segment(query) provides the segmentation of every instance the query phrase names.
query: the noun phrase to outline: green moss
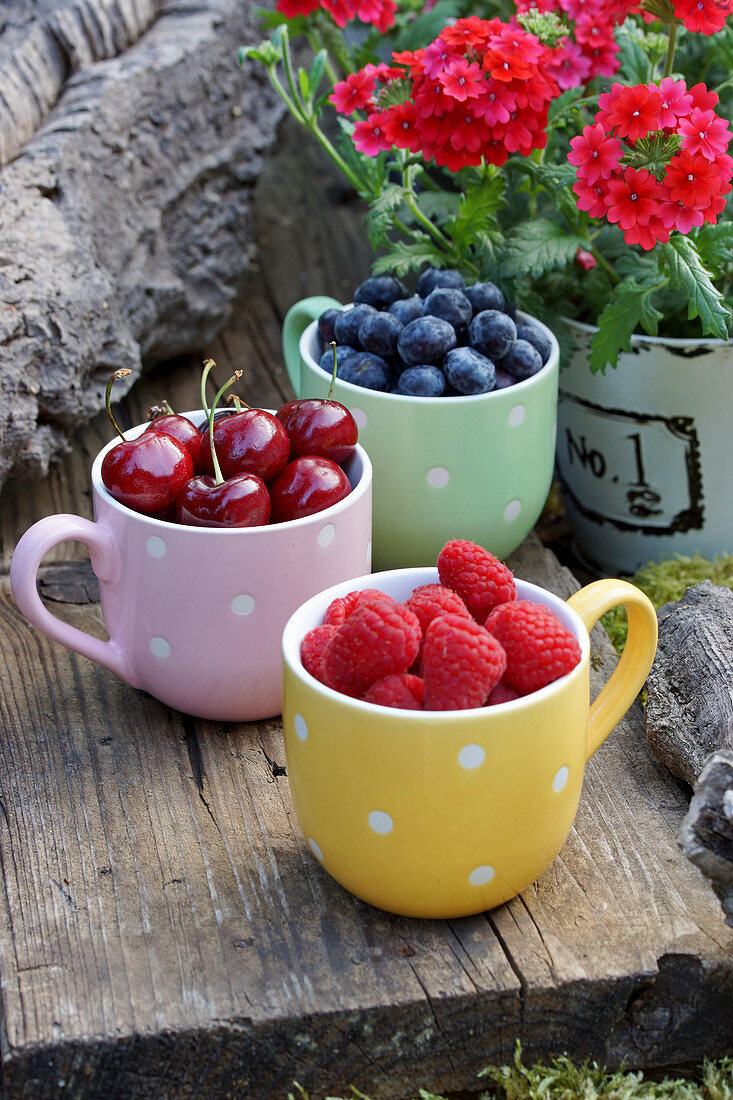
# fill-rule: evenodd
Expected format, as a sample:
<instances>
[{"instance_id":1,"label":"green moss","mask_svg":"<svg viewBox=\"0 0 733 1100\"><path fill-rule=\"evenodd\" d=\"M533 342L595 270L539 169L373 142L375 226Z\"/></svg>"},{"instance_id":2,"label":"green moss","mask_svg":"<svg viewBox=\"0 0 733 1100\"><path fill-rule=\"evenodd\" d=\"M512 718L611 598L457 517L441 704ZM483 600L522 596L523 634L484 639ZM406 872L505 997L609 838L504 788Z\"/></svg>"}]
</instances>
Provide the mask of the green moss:
<instances>
[{"instance_id":1,"label":"green moss","mask_svg":"<svg viewBox=\"0 0 733 1100\"><path fill-rule=\"evenodd\" d=\"M733 1100L733 1058L724 1058L716 1062L706 1060L693 1079L666 1077L659 1081L645 1079L644 1073L620 1070L612 1074L589 1060L578 1066L565 1056L554 1059L547 1065L541 1062L531 1066L523 1065L521 1047L518 1042L512 1066L488 1067L478 1076L488 1084L488 1088L476 1094L476 1100ZM325 1100L370 1100L365 1094L352 1087L347 1097L326 1097ZM449 1098L421 1089L411 1100L449 1100ZM309 1094L296 1083L295 1091L288 1094L288 1100L309 1100Z\"/></svg>"},{"instance_id":2,"label":"green moss","mask_svg":"<svg viewBox=\"0 0 733 1100\"><path fill-rule=\"evenodd\" d=\"M651 562L640 568L631 579L649 598L657 611L665 603L679 601L688 588L708 578L716 585L733 589L733 554L724 554L708 560L699 555L691 557L677 556L657 563ZM621 652L625 643L627 631L627 617L624 608L617 608L603 616L601 621L617 651Z\"/></svg>"}]
</instances>

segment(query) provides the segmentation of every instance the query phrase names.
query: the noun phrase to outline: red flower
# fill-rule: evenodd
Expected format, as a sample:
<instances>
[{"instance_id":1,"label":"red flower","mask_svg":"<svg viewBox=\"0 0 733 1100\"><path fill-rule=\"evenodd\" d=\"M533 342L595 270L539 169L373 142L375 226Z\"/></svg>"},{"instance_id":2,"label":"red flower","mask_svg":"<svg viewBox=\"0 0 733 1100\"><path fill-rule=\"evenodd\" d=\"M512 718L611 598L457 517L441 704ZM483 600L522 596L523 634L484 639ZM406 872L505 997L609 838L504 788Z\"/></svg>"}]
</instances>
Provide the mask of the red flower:
<instances>
[{"instance_id":1,"label":"red flower","mask_svg":"<svg viewBox=\"0 0 733 1100\"><path fill-rule=\"evenodd\" d=\"M645 224L637 223L624 232L624 238L628 244L637 244L645 251L652 250L657 243L666 243L669 239L670 233L661 218L657 216L650 219L649 223Z\"/></svg>"},{"instance_id":2,"label":"red flower","mask_svg":"<svg viewBox=\"0 0 733 1100\"><path fill-rule=\"evenodd\" d=\"M674 13L676 17L682 21L686 29L692 32L697 32L707 35L713 34L723 29L726 19L733 7L729 0L673 0Z\"/></svg>"},{"instance_id":3,"label":"red flower","mask_svg":"<svg viewBox=\"0 0 733 1100\"><path fill-rule=\"evenodd\" d=\"M692 97L692 107L697 108L704 111L714 109L719 102L719 98L718 94L708 89L704 83L698 83L687 90Z\"/></svg>"},{"instance_id":4,"label":"red flower","mask_svg":"<svg viewBox=\"0 0 733 1100\"><path fill-rule=\"evenodd\" d=\"M586 125L581 134L571 139L570 143L572 151L568 156L568 162L578 168L578 177L592 184L602 177L608 178L619 163L623 149L621 141L616 138L608 137L602 124Z\"/></svg>"},{"instance_id":5,"label":"red flower","mask_svg":"<svg viewBox=\"0 0 733 1100\"><path fill-rule=\"evenodd\" d=\"M670 77L664 77L658 86L649 85L650 89L658 90L661 96L661 101L658 118L660 128L676 129L679 119L689 113L693 105L693 96L689 94L684 80L675 80Z\"/></svg>"},{"instance_id":6,"label":"red flower","mask_svg":"<svg viewBox=\"0 0 733 1100\"><path fill-rule=\"evenodd\" d=\"M349 73L345 80L338 82L335 86L329 100L335 107L338 112L347 115L357 110L364 109L371 102L376 82L376 76L372 65L372 72L363 69L355 73Z\"/></svg>"},{"instance_id":7,"label":"red flower","mask_svg":"<svg viewBox=\"0 0 733 1100\"><path fill-rule=\"evenodd\" d=\"M575 262L585 271L590 271L593 267L597 266L597 261L591 252L578 247L575 258Z\"/></svg>"},{"instance_id":8,"label":"red flower","mask_svg":"<svg viewBox=\"0 0 733 1100\"><path fill-rule=\"evenodd\" d=\"M450 60L445 70L439 74L438 79L450 96L457 101L462 102L469 98L475 98L482 95L486 85L486 81L481 68L475 61L470 63L463 57L458 57Z\"/></svg>"},{"instance_id":9,"label":"red flower","mask_svg":"<svg viewBox=\"0 0 733 1100\"><path fill-rule=\"evenodd\" d=\"M725 153L731 137L726 120L719 117L711 110L702 111L698 108L693 108L688 118L680 119L678 131L683 137L682 144L683 148L693 153L700 151L705 157L711 160L720 154Z\"/></svg>"},{"instance_id":10,"label":"red flower","mask_svg":"<svg viewBox=\"0 0 733 1100\"><path fill-rule=\"evenodd\" d=\"M441 33L441 37L448 45L461 52L481 47L489 40L495 26L500 25L500 20L486 21L477 16L459 19L452 25L445 27Z\"/></svg>"},{"instance_id":11,"label":"red flower","mask_svg":"<svg viewBox=\"0 0 733 1100\"><path fill-rule=\"evenodd\" d=\"M624 86L614 82L610 93L604 93L599 98L600 111L597 116L597 121L603 122L607 129L615 129L618 136L628 138L633 141L659 128L659 114L662 98L655 85Z\"/></svg>"},{"instance_id":12,"label":"red flower","mask_svg":"<svg viewBox=\"0 0 733 1100\"><path fill-rule=\"evenodd\" d=\"M687 208L683 202L675 202L671 201L662 201L660 208L660 215L664 224L665 228L687 234L692 227L700 227L704 221L704 215L700 210Z\"/></svg>"},{"instance_id":13,"label":"red flower","mask_svg":"<svg viewBox=\"0 0 733 1100\"><path fill-rule=\"evenodd\" d=\"M417 115L417 108L414 102L408 101L393 107L382 113L382 127L388 143L400 148L406 148L413 152L419 152L421 145L421 139L415 127Z\"/></svg>"},{"instance_id":14,"label":"red flower","mask_svg":"<svg viewBox=\"0 0 733 1100\"><path fill-rule=\"evenodd\" d=\"M580 86L588 79L591 73L592 65L590 59L584 55L579 45L574 42L566 41L564 44L551 51L551 58L546 65L546 71L556 82L562 90Z\"/></svg>"},{"instance_id":15,"label":"red flower","mask_svg":"<svg viewBox=\"0 0 733 1100\"><path fill-rule=\"evenodd\" d=\"M477 104L474 104L474 113L481 113L486 123L490 126L508 122L512 111L517 108L517 96L512 91L510 87L488 77L485 93Z\"/></svg>"},{"instance_id":16,"label":"red flower","mask_svg":"<svg viewBox=\"0 0 733 1100\"><path fill-rule=\"evenodd\" d=\"M592 185L588 184L585 180L577 179L572 188L577 197L576 204L580 210L585 211L593 218L605 217L606 211L607 184L604 180Z\"/></svg>"},{"instance_id":17,"label":"red flower","mask_svg":"<svg viewBox=\"0 0 733 1100\"><path fill-rule=\"evenodd\" d=\"M439 36L425 48L423 62L423 73L430 78L436 78L447 66L450 59L461 55L449 47L443 38Z\"/></svg>"},{"instance_id":18,"label":"red flower","mask_svg":"<svg viewBox=\"0 0 733 1100\"><path fill-rule=\"evenodd\" d=\"M672 157L665 173L664 182L670 197L675 202L681 202L692 209L700 209L707 205L713 196L721 192L720 172L715 163L698 154L693 154L683 148L678 155Z\"/></svg>"},{"instance_id":19,"label":"red flower","mask_svg":"<svg viewBox=\"0 0 733 1100\"><path fill-rule=\"evenodd\" d=\"M621 176L608 181L607 216L609 222L618 224L623 231L629 229L633 226L647 224L657 214L662 191L655 178L644 169L635 169L628 166Z\"/></svg>"},{"instance_id":20,"label":"red flower","mask_svg":"<svg viewBox=\"0 0 733 1100\"><path fill-rule=\"evenodd\" d=\"M372 112L368 119L357 122L354 128L352 139L357 150L362 152L369 156L376 156L382 151L388 150L392 143L386 138L384 127L386 111Z\"/></svg>"}]
</instances>

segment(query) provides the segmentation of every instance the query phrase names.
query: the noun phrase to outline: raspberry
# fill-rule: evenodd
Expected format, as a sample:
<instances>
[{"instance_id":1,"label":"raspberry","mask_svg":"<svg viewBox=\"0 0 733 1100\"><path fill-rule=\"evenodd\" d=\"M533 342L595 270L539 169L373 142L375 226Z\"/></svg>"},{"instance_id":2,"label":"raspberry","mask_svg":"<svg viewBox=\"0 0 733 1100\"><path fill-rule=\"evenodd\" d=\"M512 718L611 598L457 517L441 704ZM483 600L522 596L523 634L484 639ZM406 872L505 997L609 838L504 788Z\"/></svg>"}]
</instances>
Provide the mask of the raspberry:
<instances>
[{"instance_id":1,"label":"raspberry","mask_svg":"<svg viewBox=\"0 0 733 1100\"><path fill-rule=\"evenodd\" d=\"M475 620L483 624L489 612L497 605L517 599L513 573L490 552L470 541L457 539L447 542L438 556L437 565L441 583L456 591L462 598Z\"/></svg>"},{"instance_id":2,"label":"raspberry","mask_svg":"<svg viewBox=\"0 0 733 1100\"><path fill-rule=\"evenodd\" d=\"M434 619L427 629L424 641L422 672L425 683L424 710L468 709L482 706L504 672L506 660L502 647L488 631L469 618L454 614L443 614Z\"/></svg>"},{"instance_id":3,"label":"raspberry","mask_svg":"<svg viewBox=\"0 0 733 1100\"><path fill-rule=\"evenodd\" d=\"M364 697L364 701L394 708L418 710L422 710L424 693L424 682L420 677L407 673L389 675L377 681L369 688Z\"/></svg>"},{"instance_id":4,"label":"raspberry","mask_svg":"<svg viewBox=\"0 0 733 1100\"><path fill-rule=\"evenodd\" d=\"M502 679L491 692L487 700L487 705L491 706L510 701L521 697L519 692Z\"/></svg>"},{"instance_id":5,"label":"raspberry","mask_svg":"<svg viewBox=\"0 0 733 1100\"><path fill-rule=\"evenodd\" d=\"M393 599L385 593L376 589L364 589L350 592L344 597L334 599L328 607L324 616L324 624L331 624L339 626L346 620L356 607L366 602L370 602L374 599Z\"/></svg>"},{"instance_id":6,"label":"raspberry","mask_svg":"<svg viewBox=\"0 0 733 1100\"><path fill-rule=\"evenodd\" d=\"M423 638L429 624L438 614L454 613L470 619L470 613L460 596L451 589L439 584L428 584L417 587L404 603L417 616L423 633ZM421 660L422 644L416 661Z\"/></svg>"},{"instance_id":7,"label":"raspberry","mask_svg":"<svg viewBox=\"0 0 733 1100\"><path fill-rule=\"evenodd\" d=\"M323 665L323 661L326 649L337 629L335 625L324 624L313 629L306 634L302 640L300 655L304 668L321 683L327 683Z\"/></svg>"},{"instance_id":8,"label":"raspberry","mask_svg":"<svg viewBox=\"0 0 733 1100\"><path fill-rule=\"evenodd\" d=\"M573 633L565 627L550 609L527 600L516 600L495 608L487 618L486 628L503 646L507 654L506 682L523 694L535 691L571 671L580 662L580 647Z\"/></svg>"},{"instance_id":9,"label":"raspberry","mask_svg":"<svg viewBox=\"0 0 733 1100\"><path fill-rule=\"evenodd\" d=\"M324 670L330 685L346 694L359 697L375 682L393 673L405 673L416 658L422 636L419 621L409 609L388 598L364 603L356 608L338 628L328 647L324 662Z\"/></svg>"}]
</instances>

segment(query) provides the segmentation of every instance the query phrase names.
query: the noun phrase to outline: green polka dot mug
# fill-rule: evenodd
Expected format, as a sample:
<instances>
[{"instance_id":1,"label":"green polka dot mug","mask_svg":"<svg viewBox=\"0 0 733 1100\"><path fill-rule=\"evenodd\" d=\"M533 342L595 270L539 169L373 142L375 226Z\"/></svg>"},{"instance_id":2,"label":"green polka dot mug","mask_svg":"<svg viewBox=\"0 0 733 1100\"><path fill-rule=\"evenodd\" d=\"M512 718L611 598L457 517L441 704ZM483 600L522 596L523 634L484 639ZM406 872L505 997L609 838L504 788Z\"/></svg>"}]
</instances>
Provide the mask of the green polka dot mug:
<instances>
[{"instance_id":1,"label":"green polka dot mug","mask_svg":"<svg viewBox=\"0 0 733 1100\"><path fill-rule=\"evenodd\" d=\"M371 462L360 445L344 467L353 487L347 498L316 514L288 522L249 528L209 528L180 525L139 514L114 500L102 484L101 465L106 452L118 441L112 440L94 460L91 476L95 520L64 514L45 517L28 530L16 545L11 565L11 583L17 604L30 623L53 640L93 660L169 706L201 718L225 721L248 721L277 716L281 711L281 632L290 615L307 598L336 580L360 576L371 567ZM98 639L54 617L39 598L35 580L42 559L54 546L68 539L82 541L90 550L92 565L99 582L100 600L109 641ZM148 427L141 425L126 433L130 439ZM200 424L202 412L183 414Z\"/></svg>"},{"instance_id":2,"label":"green polka dot mug","mask_svg":"<svg viewBox=\"0 0 733 1100\"><path fill-rule=\"evenodd\" d=\"M535 376L506 389L474 396L439 398L405 396L370 390L336 379L333 397L349 407L359 426L359 439L371 458L373 469L373 567L381 569L433 563L448 538L460 537L479 543L502 559L515 550L532 529L543 508L552 480L555 449L559 354L556 338L535 319L553 345L549 361ZM322 353L315 321L325 309L341 305L330 297L310 297L291 307L283 324L283 350L290 378L298 397L326 397L331 377L318 365Z\"/></svg>"}]
</instances>

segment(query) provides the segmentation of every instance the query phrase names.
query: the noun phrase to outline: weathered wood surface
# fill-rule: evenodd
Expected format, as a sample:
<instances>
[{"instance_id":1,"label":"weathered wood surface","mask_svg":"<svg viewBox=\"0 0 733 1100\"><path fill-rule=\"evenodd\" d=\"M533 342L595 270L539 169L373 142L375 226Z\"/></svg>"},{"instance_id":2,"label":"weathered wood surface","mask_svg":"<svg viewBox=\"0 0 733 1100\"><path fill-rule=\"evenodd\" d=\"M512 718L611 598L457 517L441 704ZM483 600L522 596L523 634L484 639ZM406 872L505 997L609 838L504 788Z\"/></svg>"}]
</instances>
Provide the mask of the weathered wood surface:
<instances>
[{"instance_id":1,"label":"weathered wood surface","mask_svg":"<svg viewBox=\"0 0 733 1100\"><path fill-rule=\"evenodd\" d=\"M447 922L410 921L373 910L339 888L309 854L292 812L279 722L226 726L187 719L39 636L20 619L4 579L0 580L0 658L3 664L0 758L0 851L4 880L0 903L0 971L3 1020L0 1043L7 1100L48 1100L52 1097L283 1100L296 1078L318 1098L346 1093L351 1083L384 1100L413 1095L420 1086L446 1091L479 1088L477 1073L486 1063L509 1060L519 1037L529 1058L560 1052L634 1066L666 1066L729 1053L733 1045L733 936L707 883L675 843L687 796L649 753L637 706L590 762L576 825L558 858L540 881L512 902L482 916ZM313 195L313 181L283 170L262 183L268 202L258 221L263 260L218 342L207 348L223 371L245 365L252 399L271 406L290 393L279 356L279 325L284 309L305 292L348 296L366 272L356 210L336 200L325 216ZM0 563L5 571L17 535L37 516L62 509L89 513L88 463L109 434L99 418L77 435L74 452L35 486L7 486L2 498ZM72 543L48 561L42 583L55 611L87 630L103 630L90 573ZM147 405L163 395L185 408L197 394L198 364L181 363L173 372L147 374L122 403L126 423L138 421ZM566 596L577 584L532 536L511 561L517 573ZM606 680L616 658L598 629L593 638L593 688ZM288 198L273 205L277 182ZM291 147L283 163L300 163Z\"/></svg>"},{"instance_id":2,"label":"weathered wood surface","mask_svg":"<svg viewBox=\"0 0 733 1100\"><path fill-rule=\"evenodd\" d=\"M151 363L190 351L213 339L224 323L254 250L250 211L253 188L283 109L260 65L238 65L237 47L260 40L259 4L250 0L24 0L7 15L0 11L0 161L0 233L0 479L40 476L65 448L71 431L102 407L105 379L113 368L131 369L130 383Z\"/></svg>"},{"instance_id":3,"label":"weathered wood surface","mask_svg":"<svg viewBox=\"0 0 733 1100\"><path fill-rule=\"evenodd\" d=\"M712 882L713 888L720 899L727 924L733 927L733 748L713 752L707 757L695 787L693 797L679 833L679 842L683 852Z\"/></svg>"}]
</instances>

